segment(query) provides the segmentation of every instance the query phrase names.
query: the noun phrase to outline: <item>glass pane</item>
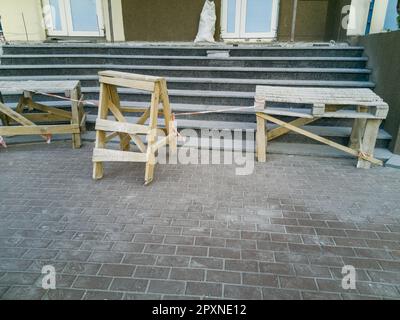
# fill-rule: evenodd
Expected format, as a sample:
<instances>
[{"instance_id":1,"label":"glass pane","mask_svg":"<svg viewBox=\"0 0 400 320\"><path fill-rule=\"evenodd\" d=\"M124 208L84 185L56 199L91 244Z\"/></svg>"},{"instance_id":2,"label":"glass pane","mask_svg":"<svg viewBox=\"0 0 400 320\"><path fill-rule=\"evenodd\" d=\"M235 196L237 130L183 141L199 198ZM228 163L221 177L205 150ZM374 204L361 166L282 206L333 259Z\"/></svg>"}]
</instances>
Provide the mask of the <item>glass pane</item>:
<instances>
[{"instance_id":1,"label":"glass pane","mask_svg":"<svg viewBox=\"0 0 400 320\"><path fill-rule=\"evenodd\" d=\"M397 20L398 15L397 8L397 0L389 0L387 12L385 21L384 28L386 30L398 30L399 28Z\"/></svg>"},{"instance_id":2,"label":"glass pane","mask_svg":"<svg viewBox=\"0 0 400 320\"><path fill-rule=\"evenodd\" d=\"M55 31L62 31L61 13L60 10L60 0L51 0L49 1L50 5L51 13L53 29Z\"/></svg>"},{"instance_id":3,"label":"glass pane","mask_svg":"<svg viewBox=\"0 0 400 320\"><path fill-rule=\"evenodd\" d=\"M96 0L70 0L71 12L73 28L74 31L79 31L94 32L99 31L97 13L97 9Z\"/></svg>"},{"instance_id":4,"label":"glass pane","mask_svg":"<svg viewBox=\"0 0 400 320\"><path fill-rule=\"evenodd\" d=\"M235 29L236 21L236 1L238 0L228 0L227 17L227 33L234 33L236 28Z\"/></svg>"},{"instance_id":5,"label":"glass pane","mask_svg":"<svg viewBox=\"0 0 400 320\"><path fill-rule=\"evenodd\" d=\"M247 0L246 16L246 20L245 33L266 33L271 32L272 16L273 0Z\"/></svg>"}]
</instances>

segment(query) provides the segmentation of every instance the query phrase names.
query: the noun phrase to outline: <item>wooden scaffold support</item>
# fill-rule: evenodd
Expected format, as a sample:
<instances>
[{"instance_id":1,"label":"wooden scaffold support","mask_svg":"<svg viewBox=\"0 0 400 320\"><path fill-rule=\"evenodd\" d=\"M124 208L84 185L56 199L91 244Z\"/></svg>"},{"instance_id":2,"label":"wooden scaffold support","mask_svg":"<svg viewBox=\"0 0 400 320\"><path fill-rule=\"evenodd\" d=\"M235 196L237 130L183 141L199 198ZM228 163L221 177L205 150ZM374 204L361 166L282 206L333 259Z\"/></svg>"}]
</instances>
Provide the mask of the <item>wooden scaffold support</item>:
<instances>
[{"instance_id":1,"label":"wooden scaffold support","mask_svg":"<svg viewBox=\"0 0 400 320\"><path fill-rule=\"evenodd\" d=\"M303 88L258 86L256 90L255 103L255 109L257 120L256 149L257 157L259 162L265 162L268 142L292 131L322 143L358 158L357 167L367 169L373 165L384 165L381 160L374 158L374 151L381 123L387 116L390 107L370 89L312 88ZM345 146L300 128L322 118L335 118L352 119L354 122L350 138L349 146ZM285 103L303 105L295 108L281 108L266 106L271 103ZM298 118L289 123L280 120L275 116ZM268 131L266 125L268 121L279 126ZM312 106L309 108L302 107L305 105Z\"/></svg>"},{"instance_id":2,"label":"wooden scaffold support","mask_svg":"<svg viewBox=\"0 0 400 320\"><path fill-rule=\"evenodd\" d=\"M141 162L146 163L145 176L145 185L153 182L157 151L168 144L171 152L176 151L177 144L169 100L166 80L164 78L112 71L99 72L100 92L100 96L98 116L96 123L96 139L95 148L93 152L93 177L95 180L102 179L104 173L103 166L103 162ZM117 91L117 87L121 87L139 90L151 93L151 103L149 108L144 108L122 107L119 96ZM123 113L143 113L136 124L128 123ZM165 127L165 135L159 140L158 116L160 114L164 115ZM120 140L120 150L112 150L105 147L110 140L118 136ZM140 152L130 152L130 141L135 143ZM147 136L147 147L140 137L140 136ZM111 120L108 119L110 111L115 119ZM148 119L150 124L145 125ZM159 109L161 103L163 108Z\"/></svg>"},{"instance_id":3,"label":"wooden scaffold support","mask_svg":"<svg viewBox=\"0 0 400 320\"><path fill-rule=\"evenodd\" d=\"M46 141L50 141L52 134L72 134L72 144L74 149L81 148L81 134L85 129L86 116L84 110L82 101L80 81L30 81L8 82L0 82L0 119L2 123L0 127L0 136L41 135ZM34 101L33 97L35 93L49 95L55 91L65 93L65 100L71 101L71 111L66 110L42 104ZM15 109L5 105L1 97L1 92L10 92L20 94L19 101ZM64 122L68 124L59 124Z\"/></svg>"}]
</instances>

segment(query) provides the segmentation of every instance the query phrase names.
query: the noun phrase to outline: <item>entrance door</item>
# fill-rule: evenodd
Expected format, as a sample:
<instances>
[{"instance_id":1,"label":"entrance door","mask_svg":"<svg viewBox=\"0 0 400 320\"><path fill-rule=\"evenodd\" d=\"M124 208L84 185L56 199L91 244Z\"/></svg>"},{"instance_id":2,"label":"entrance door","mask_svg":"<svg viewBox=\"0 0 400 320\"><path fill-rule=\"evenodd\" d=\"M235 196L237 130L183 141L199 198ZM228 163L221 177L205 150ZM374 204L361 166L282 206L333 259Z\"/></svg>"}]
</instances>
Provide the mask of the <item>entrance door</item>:
<instances>
[{"instance_id":1,"label":"entrance door","mask_svg":"<svg viewBox=\"0 0 400 320\"><path fill-rule=\"evenodd\" d=\"M277 34L277 28L279 5L279 0L223 0L222 17L222 37L225 39L260 39L274 39Z\"/></svg>"},{"instance_id":2,"label":"entrance door","mask_svg":"<svg viewBox=\"0 0 400 320\"><path fill-rule=\"evenodd\" d=\"M101 0L44 0L44 12L49 36L80 36L103 37L104 35L103 18L102 11Z\"/></svg>"}]
</instances>

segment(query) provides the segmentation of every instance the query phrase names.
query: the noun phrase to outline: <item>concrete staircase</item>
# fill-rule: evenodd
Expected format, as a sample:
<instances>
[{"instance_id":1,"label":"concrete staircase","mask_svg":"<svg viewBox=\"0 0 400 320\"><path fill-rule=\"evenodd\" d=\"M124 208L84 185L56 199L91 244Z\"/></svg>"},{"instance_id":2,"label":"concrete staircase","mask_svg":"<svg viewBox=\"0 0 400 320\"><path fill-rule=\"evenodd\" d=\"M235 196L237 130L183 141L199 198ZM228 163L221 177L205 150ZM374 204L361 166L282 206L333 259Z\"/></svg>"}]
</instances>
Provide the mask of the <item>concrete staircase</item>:
<instances>
[{"instance_id":1,"label":"concrete staircase","mask_svg":"<svg viewBox=\"0 0 400 320\"><path fill-rule=\"evenodd\" d=\"M256 85L266 85L374 88L374 83L369 81L371 71L366 68L367 58L363 56L363 48L344 45L329 46L297 45L292 46L268 45L216 45L212 46L137 44L52 44L5 45L0 48L0 81L15 80L81 80L85 99L98 100L98 90L97 72L101 70L112 70L162 76L167 77L172 108L176 113L230 108L253 105ZM210 129L255 129L255 118L253 110L243 110L197 116L188 116L179 121L179 128ZM350 133L351 122L340 120L331 120L323 119L305 128L340 143L347 143ZM149 96L141 91L121 89L120 93L124 106L148 106ZM277 140L277 143L314 143L296 134L290 134ZM381 129L377 147L386 148L392 137ZM68 103L37 95L37 100L43 103L50 103L67 107ZM90 106L86 106L90 128L92 128L98 111ZM214 58L207 55L209 50L216 51L229 51L229 58ZM18 97L12 93L4 96L6 102L15 105Z\"/></svg>"}]
</instances>

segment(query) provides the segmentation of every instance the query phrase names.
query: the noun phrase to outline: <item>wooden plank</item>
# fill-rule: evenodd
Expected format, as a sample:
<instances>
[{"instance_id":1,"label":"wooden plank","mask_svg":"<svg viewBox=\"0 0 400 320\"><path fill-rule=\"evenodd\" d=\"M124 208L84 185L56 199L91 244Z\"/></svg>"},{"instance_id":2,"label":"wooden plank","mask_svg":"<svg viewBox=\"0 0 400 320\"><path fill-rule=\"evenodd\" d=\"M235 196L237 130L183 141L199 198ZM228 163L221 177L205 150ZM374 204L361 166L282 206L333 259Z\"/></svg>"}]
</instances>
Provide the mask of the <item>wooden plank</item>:
<instances>
[{"instance_id":1,"label":"wooden plank","mask_svg":"<svg viewBox=\"0 0 400 320\"><path fill-rule=\"evenodd\" d=\"M147 160L147 155L144 153L139 153L124 151L112 150L95 148L93 152L93 162L146 162Z\"/></svg>"},{"instance_id":2,"label":"wooden plank","mask_svg":"<svg viewBox=\"0 0 400 320\"><path fill-rule=\"evenodd\" d=\"M109 84L111 85L123 87L136 89L151 92L155 91L154 90L154 82L137 80L133 80L120 78L116 78L110 77L100 76L99 82Z\"/></svg>"},{"instance_id":3,"label":"wooden plank","mask_svg":"<svg viewBox=\"0 0 400 320\"><path fill-rule=\"evenodd\" d=\"M149 130L149 128L143 125L132 124L125 122L119 122L107 120L99 119L97 119L96 124L96 130L101 130L110 132L114 132L132 134L148 134Z\"/></svg>"},{"instance_id":4,"label":"wooden plank","mask_svg":"<svg viewBox=\"0 0 400 320\"><path fill-rule=\"evenodd\" d=\"M72 113L67 111L48 106L41 104L35 102L30 99L26 99L26 104L30 107L37 110L50 113L56 115L65 119L70 120L72 119Z\"/></svg>"},{"instance_id":5,"label":"wooden plank","mask_svg":"<svg viewBox=\"0 0 400 320\"><path fill-rule=\"evenodd\" d=\"M363 137L366 123L367 119L355 119L352 128L351 135L349 141L349 147L352 149L357 150L361 150L361 144ZM366 113L368 112L368 108L359 106L357 111L360 113Z\"/></svg>"},{"instance_id":6,"label":"wooden plank","mask_svg":"<svg viewBox=\"0 0 400 320\"><path fill-rule=\"evenodd\" d=\"M35 124L31 121L30 121L23 116L16 112L10 108L6 106L2 103L0 101L0 112L4 113L5 115L14 120L20 124L26 126L34 126Z\"/></svg>"},{"instance_id":7,"label":"wooden plank","mask_svg":"<svg viewBox=\"0 0 400 320\"><path fill-rule=\"evenodd\" d=\"M114 132L106 136L106 142L108 142L115 138L119 135L118 132Z\"/></svg>"},{"instance_id":8,"label":"wooden plank","mask_svg":"<svg viewBox=\"0 0 400 320\"><path fill-rule=\"evenodd\" d=\"M36 92L34 91L49 92L53 92L51 93L58 92L63 93L66 91L72 90L79 85L79 81L75 80L63 81L46 81L38 80L40 81L32 80L26 80L22 81L0 81L0 91L7 92L17 92L22 94L25 91Z\"/></svg>"},{"instance_id":9,"label":"wooden plank","mask_svg":"<svg viewBox=\"0 0 400 320\"><path fill-rule=\"evenodd\" d=\"M109 104L109 108L110 110L118 121L123 122L127 122L125 118L121 112L114 104L110 102ZM146 151L146 147L140 138L135 135L131 134L129 135L138 147L139 148L141 152L145 153Z\"/></svg>"},{"instance_id":10,"label":"wooden plank","mask_svg":"<svg viewBox=\"0 0 400 320\"><path fill-rule=\"evenodd\" d=\"M152 95L150 111L150 122L149 124L150 132L148 136L148 141L147 160L145 174L145 183L146 185L150 184L153 180L154 176L154 171L156 160L155 154L153 151L153 145L157 142L158 111L160 100L160 94L161 88L158 82Z\"/></svg>"},{"instance_id":11,"label":"wooden plank","mask_svg":"<svg viewBox=\"0 0 400 320\"><path fill-rule=\"evenodd\" d=\"M162 139L161 139L155 143L152 147L152 151L155 152L156 152L161 148L167 145L168 145L170 139L171 138L167 136Z\"/></svg>"},{"instance_id":12,"label":"wooden plank","mask_svg":"<svg viewBox=\"0 0 400 320\"><path fill-rule=\"evenodd\" d=\"M312 139L328 145L358 158L360 155L359 151L354 150L350 148L339 144L302 129L296 127L288 123L286 123L280 120L265 114L261 113L257 113L257 116L277 124L290 130L298 133L308 137ZM365 160L377 165L383 165L383 162L370 156L366 154L364 156Z\"/></svg>"},{"instance_id":13,"label":"wooden plank","mask_svg":"<svg viewBox=\"0 0 400 320\"><path fill-rule=\"evenodd\" d=\"M102 71L98 72L99 76L117 78L125 79L130 80L137 80L141 81L156 82L161 81L165 78L160 77L144 75L132 73L128 73L116 71L108 70L110 71Z\"/></svg>"},{"instance_id":14,"label":"wooden plank","mask_svg":"<svg viewBox=\"0 0 400 320\"><path fill-rule=\"evenodd\" d=\"M117 89L114 85L108 85L107 87L109 92L110 98L110 105L109 107L115 106L115 110L119 111L121 106L120 100ZM130 145L131 137L127 134L118 132L118 135L120 139L120 150L125 151L130 151Z\"/></svg>"},{"instance_id":15,"label":"wooden plank","mask_svg":"<svg viewBox=\"0 0 400 320\"><path fill-rule=\"evenodd\" d=\"M310 114L306 112L309 110L305 110L305 112L292 111L288 108L289 109L277 108L267 108L259 112L271 115L275 115L291 117L300 118L305 118L312 119L315 117Z\"/></svg>"},{"instance_id":16,"label":"wooden plank","mask_svg":"<svg viewBox=\"0 0 400 320\"><path fill-rule=\"evenodd\" d=\"M258 162L262 162L262 163L266 162L266 150L267 144L266 129L265 125L266 125L265 120L263 117L257 116L257 122L256 143L256 150Z\"/></svg>"},{"instance_id":17,"label":"wooden plank","mask_svg":"<svg viewBox=\"0 0 400 320\"><path fill-rule=\"evenodd\" d=\"M55 125L43 126L39 125L29 126L14 126L0 127L0 135L6 136L27 135L46 135L55 134L80 133L79 125L71 125Z\"/></svg>"},{"instance_id":18,"label":"wooden plank","mask_svg":"<svg viewBox=\"0 0 400 320\"><path fill-rule=\"evenodd\" d=\"M66 122L66 119L57 115L46 113L24 113L20 114L22 115L27 119L33 122ZM18 123L14 120L10 121L10 124L13 124Z\"/></svg>"},{"instance_id":19,"label":"wooden plank","mask_svg":"<svg viewBox=\"0 0 400 320\"><path fill-rule=\"evenodd\" d=\"M386 117L385 112L388 112L388 107L379 96L369 89L356 89L334 88L311 88L309 87L303 88L267 86L257 86L256 93L256 97L259 101L276 102L308 104L312 105L317 104L348 105L363 105L371 107L371 113L377 117ZM377 106L381 106L378 111L376 110ZM257 111L260 111L260 105Z\"/></svg>"},{"instance_id":20,"label":"wooden plank","mask_svg":"<svg viewBox=\"0 0 400 320\"><path fill-rule=\"evenodd\" d=\"M145 124L148 119L149 119L150 115L150 109L149 107L139 119L137 122L137 124L141 124L141 125Z\"/></svg>"},{"instance_id":21,"label":"wooden plank","mask_svg":"<svg viewBox=\"0 0 400 320\"><path fill-rule=\"evenodd\" d=\"M268 141L274 140L275 139L292 131L284 127L278 127L278 128L271 130L267 133L267 137ZM298 127L302 127L319 119L317 118L311 118L313 119L305 118L299 118L289 123L292 125Z\"/></svg>"},{"instance_id":22,"label":"wooden plank","mask_svg":"<svg viewBox=\"0 0 400 320\"><path fill-rule=\"evenodd\" d=\"M22 114L25 108L26 103L25 98L22 94L21 97L20 96L19 101L16 107L15 111L18 113Z\"/></svg>"},{"instance_id":23,"label":"wooden plank","mask_svg":"<svg viewBox=\"0 0 400 320\"><path fill-rule=\"evenodd\" d=\"M357 166L357 168L369 169L371 167L371 163L367 161L366 162L365 156L373 157L371 156L373 156L380 125L382 121L380 120L367 120L365 127L364 135L362 140L361 149L362 154L363 153L364 157L359 159Z\"/></svg>"},{"instance_id":24,"label":"wooden plank","mask_svg":"<svg viewBox=\"0 0 400 320\"><path fill-rule=\"evenodd\" d=\"M139 108L133 107L125 107L121 106L120 108L121 112L126 113L142 113L147 112L145 111L149 109L147 108L141 108L137 107Z\"/></svg>"},{"instance_id":25,"label":"wooden plank","mask_svg":"<svg viewBox=\"0 0 400 320\"><path fill-rule=\"evenodd\" d=\"M70 96L72 100L71 103L71 124L80 126L81 122L80 121L79 107L80 103L79 101L80 99L80 94L79 85L72 90L70 90ZM81 146L81 138L80 133L78 133L72 135L72 144L74 149L80 148Z\"/></svg>"},{"instance_id":26,"label":"wooden plank","mask_svg":"<svg viewBox=\"0 0 400 320\"><path fill-rule=\"evenodd\" d=\"M108 113L109 112L108 107L110 98L108 89L106 84L100 83L99 107L98 112L98 119L107 119ZM105 149L107 141L106 140L106 133L103 131L96 131L96 135L95 148L98 149ZM93 165L93 179L97 180L103 178L104 172L104 167L102 162L96 161Z\"/></svg>"}]
</instances>

